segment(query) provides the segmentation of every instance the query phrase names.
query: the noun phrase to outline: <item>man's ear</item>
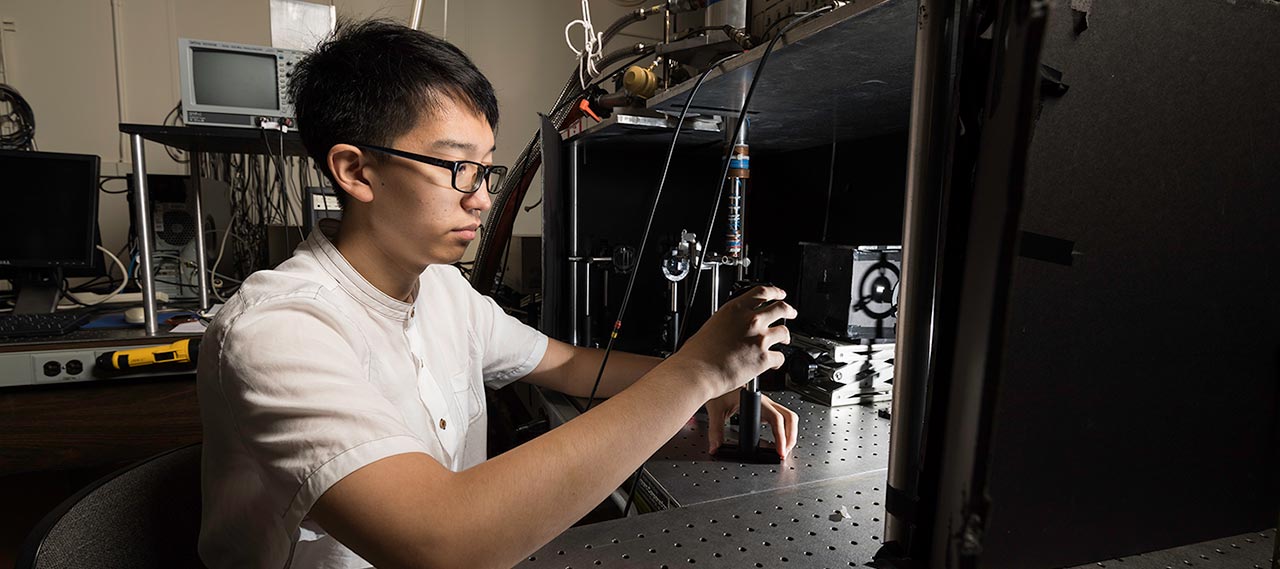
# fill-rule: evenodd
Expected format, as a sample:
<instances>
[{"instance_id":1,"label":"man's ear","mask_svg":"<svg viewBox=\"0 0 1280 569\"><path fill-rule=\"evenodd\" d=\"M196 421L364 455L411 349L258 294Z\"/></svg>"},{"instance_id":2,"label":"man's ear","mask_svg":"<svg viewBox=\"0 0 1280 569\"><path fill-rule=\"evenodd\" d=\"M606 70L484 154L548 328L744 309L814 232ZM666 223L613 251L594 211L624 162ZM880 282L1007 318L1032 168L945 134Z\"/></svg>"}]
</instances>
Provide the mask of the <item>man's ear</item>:
<instances>
[{"instance_id":1,"label":"man's ear","mask_svg":"<svg viewBox=\"0 0 1280 569\"><path fill-rule=\"evenodd\" d=\"M327 157L329 169L338 185L352 198L358 201L367 203L373 200L373 185L369 178L370 171L365 169L371 164L372 156L355 146L347 144L338 144L331 147Z\"/></svg>"}]
</instances>

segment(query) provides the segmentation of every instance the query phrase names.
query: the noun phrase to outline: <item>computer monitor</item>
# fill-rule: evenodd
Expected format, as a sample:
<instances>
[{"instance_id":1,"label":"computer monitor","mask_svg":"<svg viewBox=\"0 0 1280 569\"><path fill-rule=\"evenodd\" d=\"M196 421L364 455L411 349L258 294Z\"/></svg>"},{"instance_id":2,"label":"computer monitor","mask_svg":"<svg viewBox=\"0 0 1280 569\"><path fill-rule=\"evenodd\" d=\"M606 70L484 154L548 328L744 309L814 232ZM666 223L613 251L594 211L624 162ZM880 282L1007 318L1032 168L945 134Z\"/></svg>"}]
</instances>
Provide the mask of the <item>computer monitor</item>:
<instances>
[{"instance_id":1,"label":"computer monitor","mask_svg":"<svg viewBox=\"0 0 1280 569\"><path fill-rule=\"evenodd\" d=\"M85 269L93 266L97 233L99 157L94 155L23 151L0 151L1 188L6 210L13 213L0 226L0 269L7 269L18 293L15 312L52 312L56 306L65 269Z\"/></svg>"}]
</instances>

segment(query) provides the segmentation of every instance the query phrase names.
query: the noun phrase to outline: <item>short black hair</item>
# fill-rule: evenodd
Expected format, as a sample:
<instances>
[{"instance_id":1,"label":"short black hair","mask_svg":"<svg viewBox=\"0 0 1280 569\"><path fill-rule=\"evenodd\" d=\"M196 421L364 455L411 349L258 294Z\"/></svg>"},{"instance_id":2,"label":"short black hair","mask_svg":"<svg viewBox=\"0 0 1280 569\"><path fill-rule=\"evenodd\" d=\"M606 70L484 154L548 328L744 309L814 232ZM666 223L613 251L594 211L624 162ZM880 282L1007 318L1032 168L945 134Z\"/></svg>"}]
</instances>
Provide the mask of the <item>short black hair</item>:
<instances>
[{"instance_id":1,"label":"short black hair","mask_svg":"<svg viewBox=\"0 0 1280 569\"><path fill-rule=\"evenodd\" d=\"M388 20L340 20L333 31L317 48L298 63L289 81L288 91L293 103L301 139L308 153L333 185L341 205L345 207L347 197L328 168L327 157L333 145L359 143L387 146L439 109L444 98L468 107L485 117L491 128L497 129L499 114L496 96L490 82L461 50L445 40Z\"/></svg>"}]
</instances>

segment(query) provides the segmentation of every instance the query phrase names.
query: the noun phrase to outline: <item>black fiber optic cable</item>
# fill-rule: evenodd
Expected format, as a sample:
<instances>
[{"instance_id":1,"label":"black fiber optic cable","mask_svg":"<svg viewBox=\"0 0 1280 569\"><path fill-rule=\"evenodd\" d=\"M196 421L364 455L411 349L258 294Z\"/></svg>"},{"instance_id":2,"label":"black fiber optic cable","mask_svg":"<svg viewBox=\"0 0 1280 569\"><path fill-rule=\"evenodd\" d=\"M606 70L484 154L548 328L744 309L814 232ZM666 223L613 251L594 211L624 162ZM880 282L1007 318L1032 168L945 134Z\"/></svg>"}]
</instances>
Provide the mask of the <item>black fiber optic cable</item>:
<instances>
[{"instance_id":1,"label":"black fiber optic cable","mask_svg":"<svg viewBox=\"0 0 1280 569\"><path fill-rule=\"evenodd\" d=\"M707 235L708 242L694 268L695 274L694 286L689 295L689 302L684 313L688 314L695 299L704 261L710 244L709 238L719 206L720 198L723 193L724 181L728 172L733 145L732 141L736 140L745 120L750 101L757 86L766 62L777 41L791 29L803 22L832 9L832 5L816 10L795 20L781 30L767 46L756 69L754 78L745 96L734 133L730 140L729 153L725 156L723 170L717 182L716 199L710 215L708 227L704 235ZM626 516L635 497L635 492L643 469L643 465L634 474L629 485L628 494L622 515ZM689 319L686 318L677 336L677 342L682 338ZM619 313L619 324L621 321L621 315L626 305L626 296ZM705 71L694 89L694 94L707 73ZM640 271L633 271L628 288L628 295L630 291L630 282L634 282L635 274ZM603 372L604 365L602 361L601 371L596 380L597 387ZM686 112L693 98L693 92L684 109ZM606 349L604 361L607 361L608 349ZM614 336L619 325L615 324ZM612 348L612 336L608 347ZM595 388L593 387L592 397L594 398ZM674 137L671 149L674 150ZM670 154L668 154L668 166L670 159ZM666 172L664 167L664 182ZM725 61L721 60L716 66ZM646 227L646 239L648 231Z\"/></svg>"},{"instance_id":2,"label":"black fiber optic cable","mask_svg":"<svg viewBox=\"0 0 1280 569\"><path fill-rule=\"evenodd\" d=\"M742 54L738 53L720 59L700 75L690 92L677 121L664 163L661 175L642 237L635 264L639 266L647 245L666 180L682 127L695 97L702 84L711 72L727 61ZM618 313L602 358L602 361L584 412L588 411L593 404L605 369L623 320L639 270L633 270L630 275Z\"/></svg>"},{"instance_id":3,"label":"black fiber optic cable","mask_svg":"<svg viewBox=\"0 0 1280 569\"><path fill-rule=\"evenodd\" d=\"M672 160L681 129L694 99L702 84L712 71L731 59L738 57L740 53L724 57L713 64L699 76L690 92L677 121L664 163L661 176L642 238L641 244L637 253L636 266L639 265L648 241ZM584 412L588 411L593 404L605 369L628 305L639 269L631 271L620 308L603 355L600 367ZM623 512L624 518L630 509L635 493L636 488L643 466L640 466L633 475L627 492L628 496Z\"/></svg>"},{"instance_id":4,"label":"black fiber optic cable","mask_svg":"<svg viewBox=\"0 0 1280 569\"><path fill-rule=\"evenodd\" d=\"M833 9L834 5L826 5L797 18L782 28L776 36L769 42L758 63L752 81L744 98L729 147L723 162L722 172L717 180L717 187L705 234L707 241L697 262L693 267L694 275L693 286L688 296L689 300L685 308L685 315L691 312L700 284L703 264L710 249L710 235L715 222L729 169L734 145L732 141L736 141L745 123L751 100L763 74L764 67L777 43L789 31L799 25ZM690 319L686 317L677 336L677 345L684 336Z\"/></svg>"}]
</instances>

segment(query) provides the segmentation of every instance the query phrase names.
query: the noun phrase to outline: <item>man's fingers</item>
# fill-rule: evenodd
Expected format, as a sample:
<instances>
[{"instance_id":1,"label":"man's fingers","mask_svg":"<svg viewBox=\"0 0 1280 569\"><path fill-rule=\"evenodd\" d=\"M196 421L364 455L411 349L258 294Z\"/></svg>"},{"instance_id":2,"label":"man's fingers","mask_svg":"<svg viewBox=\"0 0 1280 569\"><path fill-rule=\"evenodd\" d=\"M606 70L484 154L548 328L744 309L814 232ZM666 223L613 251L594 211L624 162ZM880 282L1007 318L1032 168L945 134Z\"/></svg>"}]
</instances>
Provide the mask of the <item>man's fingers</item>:
<instances>
[{"instance_id":1,"label":"man's fingers","mask_svg":"<svg viewBox=\"0 0 1280 569\"><path fill-rule=\"evenodd\" d=\"M739 301L746 304L743 305L750 309L754 309L763 303L774 300L781 300L786 298L786 292L782 289L777 287L760 285L753 288L739 297Z\"/></svg>"},{"instance_id":2,"label":"man's fingers","mask_svg":"<svg viewBox=\"0 0 1280 569\"><path fill-rule=\"evenodd\" d=\"M799 315L794 307L785 302L780 301L772 304L759 310L758 321L763 322L768 325L782 319L794 319Z\"/></svg>"},{"instance_id":3,"label":"man's fingers","mask_svg":"<svg viewBox=\"0 0 1280 569\"><path fill-rule=\"evenodd\" d=\"M776 408L776 404L762 399L761 411L763 417L769 425L774 434L776 450L781 457L785 459L790 443L785 425L785 420L783 414Z\"/></svg>"},{"instance_id":4,"label":"man's fingers","mask_svg":"<svg viewBox=\"0 0 1280 569\"><path fill-rule=\"evenodd\" d=\"M784 416L788 438L790 444L786 454L789 454L793 450L797 443L798 437L798 415L793 411L774 402L780 409Z\"/></svg>"},{"instance_id":5,"label":"man's fingers","mask_svg":"<svg viewBox=\"0 0 1280 569\"><path fill-rule=\"evenodd\" d=\"M715 412L709 412L708 417L709 429L708 434L709 448L708 452L713 454L724 441L724 437L725 425L727 417Z\"/></svg>"},{"instance_id":6,"label":"man's fingers","mask_svg":"<svg viewBox=\"0 0 1280 569\"><path fill-rule=\"evenodd\" d=\"M770 350L765 350L767 369L780 369L786 364L785 355L781 352Z\"/></svg>"},{"instance_id":7,"label":"man's fingers","mask_svg":"<svg viewBox=\"0 0 1280 569\"><path fill-rule=\"evenodd\" d=\"M767 396L762 396L762 409L767 408L781 415L781 426L773 423L771 418L770 426L775 430L775 438L779 441L778 448L781 457L785 460L797 444L798 436L798 416L795 412L772 400ZM784 435L777 435L780 431Z\"/></svg>"},{"instance_id":8,"label":"man's fingers","mask_svg":"<svg viewBox=\"0 0 1280 569\"><path fill-rule=\"evenodd\" d=\"M791 334L789 330L786 326L775 326L768 329L764 335L764 346L771 347L777 344L791 344Z\"/></svg>"}]
</instances>

